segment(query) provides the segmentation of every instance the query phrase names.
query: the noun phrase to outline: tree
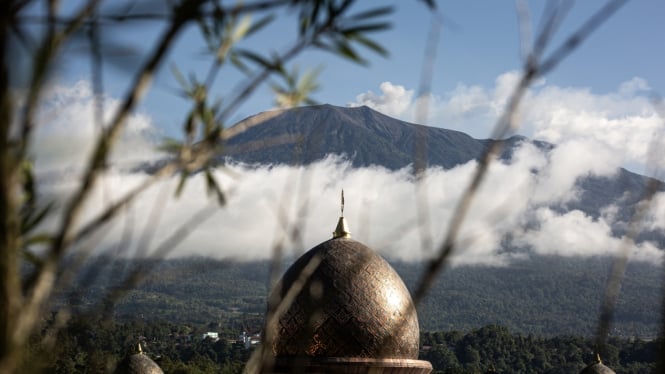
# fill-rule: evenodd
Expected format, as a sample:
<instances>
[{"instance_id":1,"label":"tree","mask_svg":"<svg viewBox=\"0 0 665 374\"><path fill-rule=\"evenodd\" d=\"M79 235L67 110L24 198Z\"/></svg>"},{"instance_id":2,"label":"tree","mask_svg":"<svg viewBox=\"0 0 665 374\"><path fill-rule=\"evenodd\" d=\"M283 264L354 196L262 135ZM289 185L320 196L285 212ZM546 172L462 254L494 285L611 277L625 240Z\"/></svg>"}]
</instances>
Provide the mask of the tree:
<instances>
[{"instance_id":1,"label":"tree","mask_svg":"<svg viewBox=\"0 0 665 374\"><path fill-rule=\"evenodd\" d=\"M452 351L443 345L439 344L431 349L423 358L431 363L434 369L442 370L447 369L459 368L460 366L458 359Z\"/></svg>"}]
</instances>

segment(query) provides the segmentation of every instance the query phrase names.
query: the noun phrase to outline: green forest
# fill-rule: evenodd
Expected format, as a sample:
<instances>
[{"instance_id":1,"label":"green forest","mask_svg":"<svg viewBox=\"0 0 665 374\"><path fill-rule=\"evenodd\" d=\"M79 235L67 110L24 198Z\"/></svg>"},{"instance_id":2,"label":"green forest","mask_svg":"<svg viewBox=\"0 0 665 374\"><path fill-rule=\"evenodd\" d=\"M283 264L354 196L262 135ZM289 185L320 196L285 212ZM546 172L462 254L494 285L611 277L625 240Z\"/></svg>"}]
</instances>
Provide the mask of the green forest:
<instances>
[{"instance_id":1,"label":"green forest","mask_svg":"<svg viewBox=\"0 0 665 374\"><path fill-rule=\"evenodd\" d=\"M108 372L134 352L139 341L146 353L168 373L240 373L253 350L236 341L242 332L252 334L261 333L265 311L269 263L265 261L241 262L194 258L159 261L132 261L102 257L89 262L78 274L71 287L59 291L52 300L53 315L45 321L43 333L32 336L26 363L36 371L59 373ZM527 261L517 262L509 267L459 267L450 269L440 275L428 298L418 308L421 333L421 359L431 362L436 373L484 373L490 368L507 373L576 373L594 359L592 338L600 300L610 262L609 258L575 259L534 257ZM657 357L662 268L642 263L629 263L608 343L601 350L602 362L620 373L648 373L653 369ZM421 264L393 262L395 268L410 288L422 273ZM123 290L116 280L137 269L143 273L143 282ZM58 312L64 308L72 314L65 327L48 329L58 324ZM119 290L121 297L109 303L104 298ZM219 340L201 337L208 332L219 332ZM43 349L49 340L57 342L52 349ZM283 271L290 261L285 260Z\"/></svg>"},{"instance_id":2,"label":"green forest","mask_svg":"<svg viewBox=\"0 0 665 374\"><path fill-rule=\"evenodd\" d=\"M241 331L218 325L188 325L150 321L137 321L120 323L98 318L74 318L56 335L57 342L52 350L44 351L40 342L45 336L33 336L27 360L32 371L42 370L51 373L100 373L112 371L119 362L135 352L136 346L140 342L145 353L155 361L167 373L240 373L255 348L246 349L244 345L236 341ZM505 327L490 325L467 332L455 331L426 332L421 334L421 348L420 359L430 361L436 373L482 373L492 367L499 373L576 373L593 360L592 339L573 336L565 336L545 338L512 333ZM603 363L620 373L649 373L655 367L659 340L647 340L611 338L601 352ZM220 331L219 340L201 337L207 331Z\"/></svg>"},{"instance_id":3,"label":"green forest","mask_svg":"<svg viewBox=\"0 0 665 374\"><path fill-rule=\"evenodd\" d=\"M441 274L428 296L418 308L421 331L468 331L488 325L506 326L511 332L541 336L579 335L588 337L594 333L602 295L611 264L610 258L535 257L516 262L508 267L454 267ZM60 291L53 300L54 310L66 306L79 314L94 310L118 279L137 267L145 271L143 282L126 290L109 311L117 321L132 321L137 317L183 324L205 324L213 322L234 328L248 319L262 320L265 311L269 261L240 262L197 258L176 259L154 262L99 258L85 267L73 287ZM662 267L636 262L628 265L615 313L611 335L626 338L637 337L651 339L656 337L660 321L660 305L663 275ZM392 264L410 289L422 273L422 264L393 261ZM287 269L288 259L282 269Z\"/></svg>"}]
</instances>

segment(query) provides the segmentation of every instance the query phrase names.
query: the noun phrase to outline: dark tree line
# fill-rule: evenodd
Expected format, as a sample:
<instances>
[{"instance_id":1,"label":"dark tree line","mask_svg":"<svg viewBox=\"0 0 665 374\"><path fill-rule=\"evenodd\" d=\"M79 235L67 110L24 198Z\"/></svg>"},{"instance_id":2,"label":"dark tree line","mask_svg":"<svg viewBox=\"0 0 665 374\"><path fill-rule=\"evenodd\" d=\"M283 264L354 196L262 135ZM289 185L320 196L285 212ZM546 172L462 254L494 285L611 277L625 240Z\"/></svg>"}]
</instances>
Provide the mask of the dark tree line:
<instances>
[{"instance_id":1,"label":"dark tree line","mask_svg":"<svg viewBox=\"0 0 665 374\"><path fill-rule=\"evenodd\" d=\"M465 333L457 331L449 332L427 332L422 335L421 358L432 363L435 373L482 373L492 367L499 373L531 373L564 374L577 373L595 359L592 339L578 336L539 337L530 335L511 334L506 327L491 325ZM649 373L654 370L657 357L658 341L611 338L599 353L604 364L620 373Z\"/></svg>"},{"instance_id":2,"label":"dark tree line","mask_svg":"<svg viewBox=\"0 0 665 374\"><path fill-rule=\"evenodd\" d=\"M496 324L507 327L510 331L541 336L575 335L593 335L604 284L612 261L609 257L571 259L533 256L527 261L517 261L509 267L495 267L463 266L450 269L439 276L436 284L418 308L418 318L423 331L471 330L485 325ZM83 270L99 275L97 283L92 284L84 279L77 281L76 287L81 289L73 299L70 293L56 293L56 307L68 306L75 314L98 305L100 298L113 284L115 274L133 266L146 266L155 269L148 279L130 291L114 304L114 317L129 322L138 315L179 324L196 323L218 320L224 325L231 325L239 314L252 315L261 320L265 311L269 265L268 261L238 262L198 258L171 259L153 263L101 257L92 261ZM629 263L615 315L612 332L613 336L652 338L657 335L663 268L640 263ZM393 266L411 290L423 270L422 264L392 261ZM290 259L285 262L285 266L291 263Z\"/></svg>"},{"instance_id":3,"label":"dark tree line","mask_svg":"<svg viewBox=\"0 0 665 374\"><path fill-rule=\"evenodd\" d=\"M34 335L26 361L40 362L39 366L32 369L52 373L97 373L112 372L122 359L134 353L138 342L142 345L143 350L168 373L241 373L252 351L234 341L241 331L213 323L197 325L187 325L155 321L114 322L97 319L74 318L52 338L57 339L54 350L44 352L39 343L45 336ZM420 359L431 361L435 373L482 373L493 367L500 373L575 373L594 360L592 338L575 336L541 337L530 335L513 334L505 327L490 325L470 332L450 331L426 332L422 334ZM609 340L601 352L601 356L605 364L620 373L649 373L654 371L659 341L614 338ZM219 331L219 340L203 339L201 334L208 331Z\"/></svg>"}]
</instances>

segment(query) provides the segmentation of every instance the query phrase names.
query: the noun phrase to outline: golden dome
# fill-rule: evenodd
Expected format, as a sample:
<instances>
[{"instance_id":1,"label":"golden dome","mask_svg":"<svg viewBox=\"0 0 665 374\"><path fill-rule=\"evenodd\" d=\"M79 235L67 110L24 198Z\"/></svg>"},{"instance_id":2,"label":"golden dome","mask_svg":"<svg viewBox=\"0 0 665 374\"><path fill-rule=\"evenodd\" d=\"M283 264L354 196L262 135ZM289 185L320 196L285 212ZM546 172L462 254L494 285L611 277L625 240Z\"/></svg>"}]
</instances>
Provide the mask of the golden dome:
<instances>
[{"instance_id":1,"label":"golden dome","mask_svg":"<svg viewBox=\"0 0 665 374\"><path fill-rule=\"evenodd\" d=\"M287 271L273 292L271 299L284 300L291 287L296 293L291 304L275 325L266 327L274 330L273 353L277 358L298 356L319 357L392 359L417 359L419 347L419 329L417 315L410 294L399 276L387 262L371 249L345 235L336 235L333 239L323 242L300 257Z\"/></svg>"}]
</instances>

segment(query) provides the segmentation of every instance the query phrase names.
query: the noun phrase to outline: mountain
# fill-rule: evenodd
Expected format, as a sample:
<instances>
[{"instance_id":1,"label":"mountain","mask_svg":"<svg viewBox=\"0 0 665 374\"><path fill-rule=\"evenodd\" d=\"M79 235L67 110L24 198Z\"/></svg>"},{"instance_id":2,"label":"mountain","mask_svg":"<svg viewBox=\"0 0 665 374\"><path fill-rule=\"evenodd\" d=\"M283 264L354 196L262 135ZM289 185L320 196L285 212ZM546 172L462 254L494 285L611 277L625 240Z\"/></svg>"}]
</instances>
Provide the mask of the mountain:
<instances>
[{"instance_id":1,"label":"mountain","mask_svg":"<svg viewBox=\"0 0 665 374\"><path fill-rule=\"evenodd\" d=\"M239 134L228 142L225 154L236 160L252 163L308 164L321 159L330 154L346 155L355 167L378 165L393 170L400 169L413 163L416 136L421 135L428 141L428 165L450 168L478 157L486 148L488 142L475 139L461 132L407 123L384 115L367 107L345 108L328 105L320 105L283 111ZM240 126L255 119L251 117L234 126Z\"/></svg>"},{"instance_id":2,"label":"mountain","mask_svg":"<svg viewBox=\"0 0 665 374\"><path fill-rule=\"evenodd\" d=\"M413 165L416 146L422 147L426 140L427 165L448 169L479 158L491 143L490 139L475 139L461 132L409 123L387 116L365 106L352 108L340 107L326 104L258 114L237 123L232 131L247 127L228 141L219 160L223 162L228 159L253 164L271 164L306 165L333 154L346 156L354 168L373 165L395 170ZM614 234L618 236L624 233L637 203L642 197L650 178L636 174L622 168L613 176L598 176L590 175L577 179L576 186L580 192L579 199L554 208L561 212L573 210L579 210L594 218L599 218L602 209L612 204L618 206L617 221L613 228ZM533 141L521 136L513 136L505 140L501 158L508 161L516 148L524 142L530 142L546 153L556 146L540 141ZM662 232L646 230L640 234L639 240L651 240L657 242L661 247L665 246L665 240ZM661 183L660 190L665 191Z\"/></svg>"}]
</instances>

